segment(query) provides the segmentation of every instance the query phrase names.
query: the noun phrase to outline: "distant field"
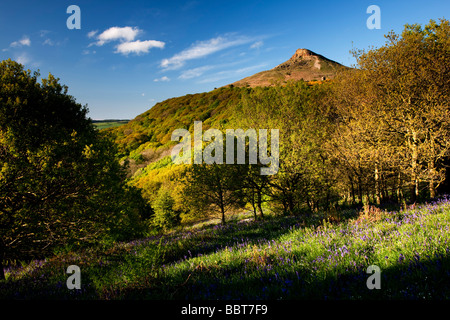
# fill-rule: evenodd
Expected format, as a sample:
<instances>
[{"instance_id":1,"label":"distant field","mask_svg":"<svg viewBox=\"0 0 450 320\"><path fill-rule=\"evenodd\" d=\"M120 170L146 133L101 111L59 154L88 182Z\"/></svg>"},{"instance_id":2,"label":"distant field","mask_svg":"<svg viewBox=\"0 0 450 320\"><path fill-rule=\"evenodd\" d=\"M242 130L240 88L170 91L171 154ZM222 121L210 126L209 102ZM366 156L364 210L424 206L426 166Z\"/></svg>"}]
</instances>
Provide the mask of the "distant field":
<instances>
[{"instance_id":1,"label":"distant field","mask_svg":"<svg viewBox=\"0 0 450 320\"><path fill-rule=\"evenodd\" d=\"M129 122L129 120L92 120L94 124L99 130L108 128L113 127L117 127L121 125L125 124Z\"/></svg>"}]
</instances>

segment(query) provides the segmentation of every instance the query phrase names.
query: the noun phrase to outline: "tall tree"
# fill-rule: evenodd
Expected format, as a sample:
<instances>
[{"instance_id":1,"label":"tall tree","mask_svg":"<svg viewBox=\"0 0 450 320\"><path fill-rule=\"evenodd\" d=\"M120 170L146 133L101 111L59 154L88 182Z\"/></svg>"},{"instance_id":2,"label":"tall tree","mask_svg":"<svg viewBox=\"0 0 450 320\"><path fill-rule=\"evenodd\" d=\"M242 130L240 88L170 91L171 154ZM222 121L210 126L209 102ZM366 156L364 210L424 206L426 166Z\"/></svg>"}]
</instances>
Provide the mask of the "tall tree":
<instances>
[{"instance_id":1,"label":"tall tree","mask_svg":"<svg viewBox=\"0 0 450 320\"><path fill-rule=\"evenodd\" d=\"M354 52L357 59L357 69L348 71L336 81L336 87L341 94L337 94L338 99L337 106L341 124L360 138L356 140L362 148L349 153L354 155L366 150L366 162L372 169L377 200L381 197L381 189L384 177L408 177L412 201L416 200L420 193L420 182L429 182L429 196L434 197L436 193L436 187L442 182L445 172L442 162L449 155L450 121L449 114L450 68L449 21L442 19L439 24L432 20L423 28L418 25L407 25L400 36L392 32L386 36L387 42L385 46L375 49Z\"/></svg>"},{"instance_id":2,"label":"tall tree","mask_svg":"<svg viewBox=\"0 0 450 320\"><path fill-rule=\"evenodd\" d=\"M145 206L138 191L125 185L125 173L115 157L116 151L114 144L108 137L100 135L87 116L88 109L76 103L74 98L67 94L68 88L60 84L54 76L50 75L39 83L37 79L40 74L24 70L23 66L11 60L0 62L0 251L5 255L0 258L0 264L6 259L27 259L47 254L56 246L75 245L95 240L105 236L135 236L138 231L140 218L145 215ZM2 265L0 277L4 277Z\"/></svg>"},{"instance_id":3,"label":"tall tree","mask_svg":"<svg viewBox=\"0 0 450 320\"><path fill-rule=\"evenodd\" d=\"M214 164L196 164L192 165L187 177L187 186L185 190L187 197L194 206L199 209L206 209L209 211L214 211L220 213L222 223L226 224L226 213L233 208L243 207L243 182L245 175L246 166L237 164Z\"/></svg>"},{"instance_id":4,"label":"tall tree","mask_svg":"<svg viewBox=\"0 0 450 320\"><path fill-rule=\"evenodd\" d=\"M243 96L243 103L239 105L236 111L240 115L238 124L244 128L265 129L279 129L280 137L280 167L277 174L268 177L269 190L273 201L282 206L284 213L292 213L304 208L316 211L320 205L325 208L329 206L334 195L332 189L334 174L330 169L329 160L322 146L328 135L329 121L325 115L329 115L328 105L321 102L326 90L322 85L309 87L304 81L299 82L290 82L283 86L264 88L255 88Z\"/></svg>"},{"instance_id":5,"label":"tall tree","mask_svg":"<svg viewBox=\"0 0 450 320\"><path fill-rule=\"evenodd\" d=\"M262 219L264 216L262 205L265 200L266 195L268 195L269 183L269 175L261 175L261 164L250 164L248 168L247 173L243 181L243 191L253 208L255 220L257 219L257 211Z\"/></svg>"}]
</instances>

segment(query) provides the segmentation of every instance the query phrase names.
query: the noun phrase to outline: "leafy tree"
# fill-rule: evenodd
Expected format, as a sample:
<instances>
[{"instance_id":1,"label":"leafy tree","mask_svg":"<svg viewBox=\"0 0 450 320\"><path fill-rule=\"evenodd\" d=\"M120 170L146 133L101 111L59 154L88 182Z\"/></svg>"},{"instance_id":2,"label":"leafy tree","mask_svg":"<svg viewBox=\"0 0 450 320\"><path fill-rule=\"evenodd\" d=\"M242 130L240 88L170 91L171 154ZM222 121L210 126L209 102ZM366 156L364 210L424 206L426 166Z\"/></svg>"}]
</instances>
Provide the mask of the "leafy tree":
<instances>
[{"instance_id":1,"label":"leafy tree","mask_svg":"<svg viewBox=\"0 0 450 320\"><path fill-rule=\"evenodd\" d=\"M262 219L264 215L262 205L265 200L266 195L268 195L269 183L269 177L266 175L261 175L261 164L250 164L248 168L247 173L243 180L243 192L247 201L251 204L253 209L255 220L257 220L257 211Z\"/></svg>"},{"instance_id":2,"label":"leafy tree","mask_svg":"<svg viewBox=\"0 0 450 320\"><path fill-rule=\"evenodd\" d=\"M187 176L187 185L185 189L185 193L192 206L200 210L216 212L220 213L222 224L226 223L225 215L230 209L244 206L243 187L242 183L245 176L246 166L237 164L217 164L193 164Z\"/></svg>"},{"instance_id":3,"label":"leafy tree","mask_svg":"<svg viewBox=\"0 0 450 320\"><path fill-rule=\"evenodd\" d=\"M270 195L273 204L281 204L284 213L293 213L306 208L310 210L317 210L320 205L326 209L334 198L332 188L334 175L329 168L329 160L325 151L322 147L323 142L327 137L329 130L329 120L324 116L328 114L327 105L321 102L325 89L321 86L309 86L303 82L290 82L284 86L264 88L256 88L243 95L243 103L236 108L236 112L240 115L238 125L246 128L265 129L279 129L280 135L280 167L278 173L269 177L267 183L270 188L265 189Z\"/></svg>"},{"instance_id":4,"label":"leafy tree","mask_svg":"<svg viewBox=\"0 0 450 320\"><path fill-rule=\"evenodd\" d=\"M158 195L156 199L153 204L153 206L155 213L153 219L153 225L166 230L175 226L180 223L180 216L179 212L175 208L175 201L168 190L162 188L158 191Z\"/></svg>"},{"instance_id":5,"label":"leafy tree","mask_svg":"<svg viewBox=\"0 0 450 320\"><path fill-rule=\"evenodd\" d=\"M136 236L141 232L139 220L147 214L148 209L137 190L125 184L125 173L115 157L117 151L111 139L97 132L87 114L88 110L75 102L74 98L67 94L68 88L60 84L52 74L38 82L39 74L24 70L23 66L11 60L0 62L0 241L1 263L6 259L26 259L43 256L58 246L72 246L91 242L106 237L117 239ZM0 276L4 277L2 265Z\"/></svg>"},{"instance_id":6,"label":"leafy tree","mask_svg":"<svg viewBox=\"0 0 450 320\"><path fill-rule=\"evenodd\" d=\"M436 193L436 187L443 181L445 174L444 160L449 154L450 122L449 118L450 66L450 26L447 20L442 19L439 24L432 20L423 28L418 25L406 25L400 36L392 32L387 35L387 44L381 48L354 52L359 67L344 74L336 80L337 111L340 117L340 122L354 138L356 149L349 151L349 159L358 155L363 157L365 164L372 172L376 201L380 202L387 176L396 182L399 191L404 180L409 179L408 184L411 188L411 200L415 201L419 196L421 181L428 182L429 196L434 197Z\"/></svg>"}]
</instances>

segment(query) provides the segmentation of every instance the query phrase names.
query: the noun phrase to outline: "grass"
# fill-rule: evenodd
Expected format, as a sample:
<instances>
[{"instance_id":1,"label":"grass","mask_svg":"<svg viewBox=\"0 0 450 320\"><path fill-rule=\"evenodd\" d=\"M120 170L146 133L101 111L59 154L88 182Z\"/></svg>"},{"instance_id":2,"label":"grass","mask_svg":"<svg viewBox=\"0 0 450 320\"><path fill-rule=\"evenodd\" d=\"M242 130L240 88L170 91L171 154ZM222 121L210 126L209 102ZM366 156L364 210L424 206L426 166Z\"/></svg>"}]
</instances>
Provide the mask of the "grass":
<instances>
[{"instance_id":1,"label":"grass","mask_svg":"<svg viewBox=\"0 0 450 320\"><path fill-rule=\"evenodd\" d=\"M129 120L93 120L93 124L97 127L96 128L100 130L108 128L112 128L120 126L129 122Z\"/></svg>"},{"instance_id":2,"label":"grass","mask_svg":"<svg viewBox=\"0 0 450 320\"><path fill-rule=\"evenodd\" d=\"M156 236L124 243L111 243L77 252L62 253L50 259L37 261L7 270L7 280L0 283L0 298L115 299L449 299L450 259L449 251L450 203L446 197L436 202L397 212L370 210L360 213L349 210L341 213L342 221L338 223L329 223L324 215L316 215L307 219L297 216L270 218L260 221L233 222L226 225L211 225L198 229L181 230L165 236ZM78 265L81 270L82 283L81 290L68 290L65 283L68 276L65 271L70 264ZM381 289L369 290L365 284L370 275L366 271L369 265L378 265L381 270Z\"/></svg>"}]
</instances>

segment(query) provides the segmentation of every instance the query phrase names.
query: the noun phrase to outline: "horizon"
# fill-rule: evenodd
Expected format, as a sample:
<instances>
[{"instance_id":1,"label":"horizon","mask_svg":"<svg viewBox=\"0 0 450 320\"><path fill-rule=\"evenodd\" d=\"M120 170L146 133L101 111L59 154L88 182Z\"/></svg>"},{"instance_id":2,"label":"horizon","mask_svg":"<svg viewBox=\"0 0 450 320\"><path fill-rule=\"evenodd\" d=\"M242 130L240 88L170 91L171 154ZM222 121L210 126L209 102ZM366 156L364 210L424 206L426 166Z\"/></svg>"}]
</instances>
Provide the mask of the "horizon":
<instances>
[{"instance_id":1,"label":"horizon","mask_svg":"<svg viewBox=\"0 0 450 320\"><path fill-rule=\"evenodd\" d=\"M248 1L244 3L236 1L173 1L169 3L130 1L125 4L115 1L104 3L83 1L69 2L43 1L38 3L21 0L0 5L0 25L5 31L0 36L1 60L11 58L33 71L39 70L43 78L51 73L69 88L68 92L79 103L88 107L88 115L92 120L132 119L168 98L209 91L262 71L271 69L287 60L301 47L347 66L355 65L355 61L349 52L353 49L368 49L382 46L385 42L384 35L391 31L401 33L405 24L424 24L444 17L450 8L449 1L431 0L424 4L418 1L347 1L341 4L325 0L320 7L309 2L289 1ZM369 29L365 23L371 15L365 11L371 5L380 6L381 29ZM66 11L71 4L80 7L80 29L68 29L71 14Z\"/></svg>"}]
</instances>

